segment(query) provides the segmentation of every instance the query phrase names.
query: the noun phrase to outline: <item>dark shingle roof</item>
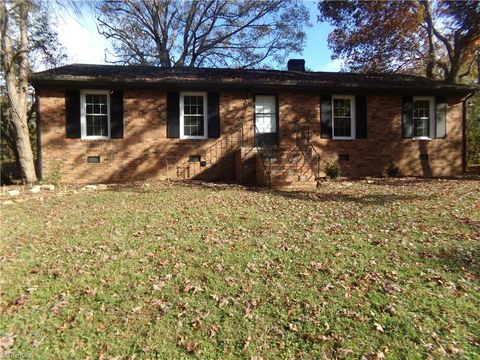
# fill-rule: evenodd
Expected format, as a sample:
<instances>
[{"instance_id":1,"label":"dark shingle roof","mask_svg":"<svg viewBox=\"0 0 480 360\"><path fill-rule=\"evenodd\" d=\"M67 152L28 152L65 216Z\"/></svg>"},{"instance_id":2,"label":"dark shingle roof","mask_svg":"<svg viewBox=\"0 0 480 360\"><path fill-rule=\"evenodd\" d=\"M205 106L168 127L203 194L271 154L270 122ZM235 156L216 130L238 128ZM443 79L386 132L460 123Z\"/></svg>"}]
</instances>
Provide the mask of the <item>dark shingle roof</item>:
<instances>
[{"instance_id":1,"label":"dark shingle roof","mask_svg":"<svg viewBox=\"0 0 480 360\"><path fill-rule=\"evenodd\" d=\"M31 81L35 86L44 84L65 83L79 83L148 84L154 84L172 86L206 85L213 86L232 87L283 88L319 90L328 89L353 89L400 90L417 89L467 93L472 92L475 88L464 85L448 85L441 81L431 80L420 76L397 74L370 74L322 72L307 72L248 69L206 68L164 68L149 66L90 65L86 64L73 64L35 73L31 77Z\"/></svg>"}]
</instances>

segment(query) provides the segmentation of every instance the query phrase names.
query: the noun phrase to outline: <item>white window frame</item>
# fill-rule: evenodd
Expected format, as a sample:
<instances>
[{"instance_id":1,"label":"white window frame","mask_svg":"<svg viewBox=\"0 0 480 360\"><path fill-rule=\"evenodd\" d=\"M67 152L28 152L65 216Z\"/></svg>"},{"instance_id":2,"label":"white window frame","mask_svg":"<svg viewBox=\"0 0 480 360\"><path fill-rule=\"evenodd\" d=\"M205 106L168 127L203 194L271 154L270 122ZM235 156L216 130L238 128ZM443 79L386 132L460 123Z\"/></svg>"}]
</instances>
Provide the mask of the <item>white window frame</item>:
<instances>
[{"instance_id":1,"label":"white window frame","mask_svg":"<svg viewBox=\"0 0 480 360\"><path fill-rule=\"evenodd\" d=\"M333 95L331 101L332 113L331 111L332 117L332 139L337 140L354 140L356 135L356 129L355 125L356 125L355 102L355 95ZM335 126L334 105L334 99L350 99L351 125L351 137L339 136L335 136Z\"/></svg>"},{"instance_id":2,"label":"white window frame","mask_svg":"<svg viewBox=\"0 0 480 360\"><path fill-rule=\"evenodd\" d=\"M207 92L181 92L180 95L180 139L208 139L208 122L207 115L208 111L207 104ZM203 96L203 100L204 112L203 116L204 126L204 136L192 136L184 134L184 96Z\"/></svg>"},{"instance_id":3,"label":"white window frame","mask_svg":"<svg viewBox=\"0 0 480 360\"><path fill-rule=\"evenodd\" d=\"M80 96L81 106L81 138L87 140L107 140L111 138L111 134L110 111L110 90L81 90ZM86 115L86 94L98 94L107 95L107 112L108 132L108 136L97 136L99 135L91 136L87 136Z\"/></svg>"},{"instance_id":4,"label":"white window frame","mask_svg":"<svg viewBox=\"0 0 480 360\"><path fill-rule=\"evenodd\" d=\"M428 136L413 136L414 141L415 140L430 140L433 138L435 126L435 98L431 96L415 96L414 98L413 96L412 109L412 127L413 127L412 131L415 132L414 108L415 101L429 101L429 116L430 120L429 125L429 132Z\"/></svg>"}]
</instances>

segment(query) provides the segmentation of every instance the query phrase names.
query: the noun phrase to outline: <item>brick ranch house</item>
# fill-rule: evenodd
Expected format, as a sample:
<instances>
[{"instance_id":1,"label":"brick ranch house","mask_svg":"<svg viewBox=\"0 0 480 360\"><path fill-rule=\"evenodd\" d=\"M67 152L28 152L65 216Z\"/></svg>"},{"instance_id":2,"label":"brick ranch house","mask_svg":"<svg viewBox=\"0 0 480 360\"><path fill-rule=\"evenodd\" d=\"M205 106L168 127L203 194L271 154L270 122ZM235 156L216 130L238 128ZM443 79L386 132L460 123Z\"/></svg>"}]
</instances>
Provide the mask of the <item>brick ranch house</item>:
<instances>
[{"instance_id":1,"label":"brick ranch house","mask_svg":"<svg viewBox=\"0 0 480 360\"><path fill-rule=\"evenodd\" d=\"M88 65L73 64L33 74L30 81L36 89L40 176L47 178L56 175L65 183L122 182L152 178L198 179L268 185L278 188L313 188L329 163L336 163L347 177L383 176L390 164L397 164L401 175L433 177L460 175L465 168L465 131L466 99L474 89L464 85L449 85L417 76L403 75L372 75L305 71L304 60L289 60L287 71L201 68L161 68L140 66Z\"/></svg>"}]
</instances>

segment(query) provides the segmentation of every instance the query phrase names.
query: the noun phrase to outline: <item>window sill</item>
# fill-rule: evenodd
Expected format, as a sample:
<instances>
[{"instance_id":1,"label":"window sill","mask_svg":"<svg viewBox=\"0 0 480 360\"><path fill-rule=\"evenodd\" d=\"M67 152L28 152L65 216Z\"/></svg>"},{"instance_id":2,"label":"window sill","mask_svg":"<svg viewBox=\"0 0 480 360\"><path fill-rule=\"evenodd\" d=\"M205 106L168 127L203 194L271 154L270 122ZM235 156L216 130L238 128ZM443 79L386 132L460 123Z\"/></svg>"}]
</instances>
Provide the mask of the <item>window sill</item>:
<instances>
[{"instance_id":1,"label":"window sill","mask_svg":"<svg viewBox=\"0 0 480 360\"><path fill-rule=\"evenodd\" d=\"M423 136L421 137L413 137L412 140L419 141L428 141L433 140L433 139L429 137L425 137Z\"/></svg>"},{"instance_id":2,"label":"window sill","mask_svg":"<svg viewBox=\"0 0 480 360\"><path fill-rule=\"evenodd\" d=\"M82 137L81 140L86 141L106 141L113 140L109 137Z\"/></svg>"},{"instance_id":3,"label":"window sill","mask_svg":"<svg viewBox=\"0 0 480 360\"><path fill-rule=\"evenodd\" d=\"M208 140L208 137L180 137L180 140Z\"/></svg>"},{"instance_id":4,"label":"window sill","mask_svg":"<svg viewBox=\"0 0 480 360\"><path fill-rule=\"evenodd\" d=\"M348 140L346 141L356 140L356 138L352 137L332 137L332 140Z\"/></svg>"}]
</instances>

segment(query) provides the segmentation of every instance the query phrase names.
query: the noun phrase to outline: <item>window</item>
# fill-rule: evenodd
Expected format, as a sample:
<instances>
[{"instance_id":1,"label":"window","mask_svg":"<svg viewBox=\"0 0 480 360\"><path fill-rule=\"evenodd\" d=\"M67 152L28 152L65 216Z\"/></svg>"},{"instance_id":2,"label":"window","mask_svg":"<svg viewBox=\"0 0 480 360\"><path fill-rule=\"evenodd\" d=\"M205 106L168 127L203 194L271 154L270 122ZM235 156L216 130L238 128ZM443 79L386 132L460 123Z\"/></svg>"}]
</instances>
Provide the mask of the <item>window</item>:
<instances>
[{"instance_id":1,"label":"window","mask_svg":"<svg viewBox=\"0 0 480 360\"><path fill-rule=\"evenodd\" d=\"M355 139L355 115L354 106L355 100L354 96L332 96L333 127L333 139Z\"/></svg>"},{"instance_id":2,"label":"window","mask_svg":"<svg viewBox=\"0 0 480 360\"><path fill-rule=\"evenodd\" d=\"M413 100L413 138L426 139L432 138L433 131L434 125L434 99L429 97L415 97Z\"/></svg>"},{"instance_id":3,"label":"window","mask_svg":"<svg viewBox=\"0 0 480 360\"><path fill-rule=\"evenodd\" d=\"M255 98L255 124L259 133L276 133L276 97L273 95L257 95Z\"/></svg>"},{"instance_id":4,"label":"window","mask_svg":"<svg viewBox=\"0 0 480 360\"><path fill-rule=\"evenodd\" d=\"M181 93L180 102L180 137L186 139L203 139L207 138L207 122L206 118L207 104L207 100L206 93L194 92Z\"/></svg>"},{"instance_id":5,"label":"window","mask_svg":"<svg viewBox=\"0 0 480 360\"><path fill-rule=\"evenodd\" d=\"M81 92L81 137L87 139L110 139L110 99L108 90L85 90Z\"/></svg>"}]
</instances>

